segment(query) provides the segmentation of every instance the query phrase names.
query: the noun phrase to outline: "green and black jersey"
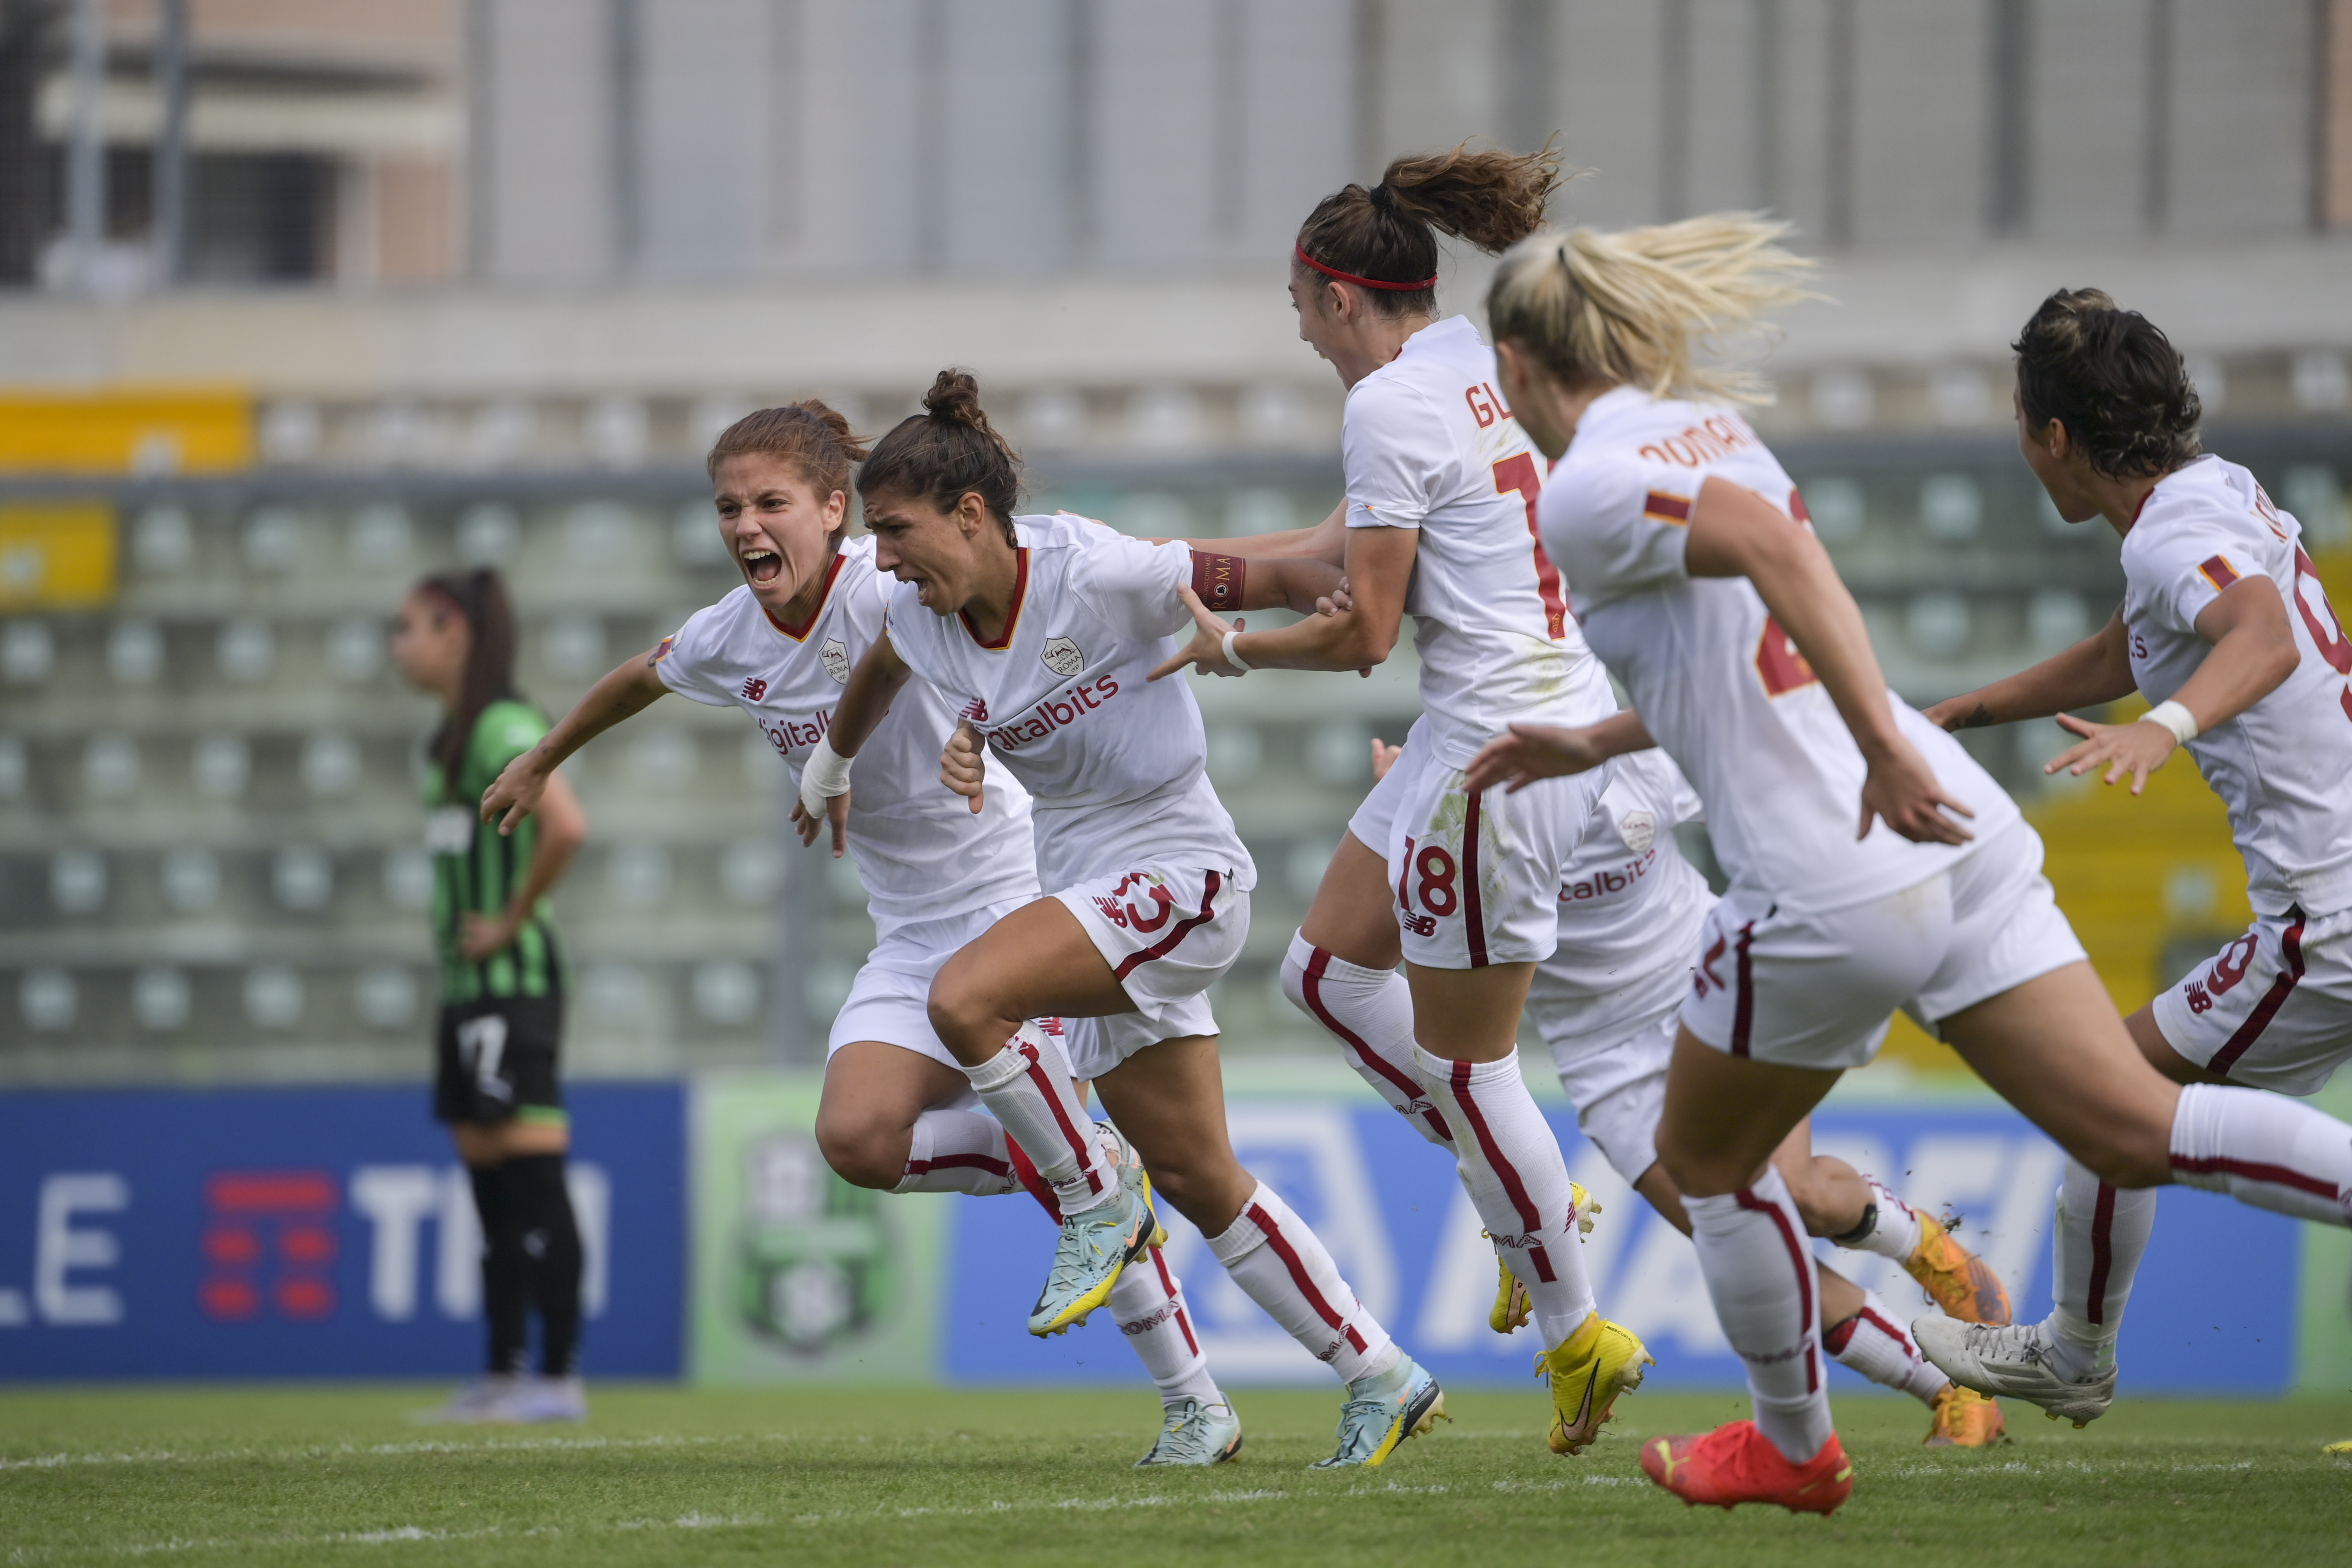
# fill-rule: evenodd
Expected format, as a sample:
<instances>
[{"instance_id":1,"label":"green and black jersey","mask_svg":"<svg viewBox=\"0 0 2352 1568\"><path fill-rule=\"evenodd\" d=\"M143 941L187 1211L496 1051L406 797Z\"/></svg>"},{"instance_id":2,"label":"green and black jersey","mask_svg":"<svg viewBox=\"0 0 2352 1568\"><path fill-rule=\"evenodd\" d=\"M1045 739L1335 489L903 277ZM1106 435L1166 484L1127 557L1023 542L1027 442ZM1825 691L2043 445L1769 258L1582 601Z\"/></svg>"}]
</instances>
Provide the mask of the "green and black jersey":
<instances>
[{"instance_id":1,"label":"green and black jersey","mask_svg":"<svg viewBox=\"0 0 2352 1568\"><path fill-rule=\"evenodd\" d=\"M537 842L538 818L528 816L509 837L478 818L480 797L510 761L530 750L547 731L550 724L530 703L512 699L492 702L477 719L458 770L455 799L445 791L443 768L428 766L424 784L428 847L433 855L435 873L432 920L442 971L442 1002L460 1005L489 998L551 995L563 989L562 954L548 901L541 899L509 946L479 964L466 959L457 942L461 919L468 911L496 918L525 880Z\"/></svg>"}]
</instances>

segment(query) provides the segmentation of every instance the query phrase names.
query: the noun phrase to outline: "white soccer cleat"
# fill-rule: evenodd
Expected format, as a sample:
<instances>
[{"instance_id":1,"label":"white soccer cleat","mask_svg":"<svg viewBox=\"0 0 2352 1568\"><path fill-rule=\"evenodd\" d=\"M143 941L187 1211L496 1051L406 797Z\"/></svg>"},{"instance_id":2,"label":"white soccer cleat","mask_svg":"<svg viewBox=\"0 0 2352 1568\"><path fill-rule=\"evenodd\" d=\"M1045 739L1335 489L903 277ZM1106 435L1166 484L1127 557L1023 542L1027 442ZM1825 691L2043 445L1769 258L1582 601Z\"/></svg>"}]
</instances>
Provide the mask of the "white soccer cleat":
<instances>
[{"instance_id":1,"label":"white soccer cleat","mask_svg":"<svg viewBox=\"0 0 2352 1568\"><path fill-rule=\"evenodd\" d=\"M1206 1404L1188 1396L1165 1411L1164 1426L1151 1450L1137 1463L1136 1468L1182 1467L1207 1467L1234 1459L1244 1445L1239 1419L1229 1403Z\"/></svg>"},{"instance_id":2,"label":"white soccer cleat","mask_svg":"<svg viewBox=\"0 0 2352 1568\"><path fill-rule=\"evenodd\" d=\"M2086 1378L2068 1379L2057 1361L2055 1346L2042 1323L1994 1327L1970 1324L1938 1316L1916 1319L1911 1331L1922 1354L1957 1384L1991 1397L2015 1397L2042 1406L2052 1418L2070 1418L2079 1429L2105 1413L2113 1401L2118 1373L2113 1362Z\"/></svg>"},{"instance_id":3,"label":"white soccer cleat","mask_svg":"<svg viewBox=\"0 0 2352 1568\"><path fill-rule=\"evenodd\" d=\"M586 1420L587 1409L583 1381L577 1374L559 1377L531 1376L512 1379L512 1385L479 1419L489 1422L523 1424L575 1423Z\"/></svg>"},{"instance_id":4,"label":"white soccer cleat","mask_svg":"<svg viewBox=\"0 0 2352 1568\"><path fill-rule=\"evenodd\" d=\"M520 1373L488 1373L473 1379L455 1393L442 1407L421 1419L460 1424L475 1424L508 1418L494 1414L526 1380Z\"/></svg>"}]
</instances>

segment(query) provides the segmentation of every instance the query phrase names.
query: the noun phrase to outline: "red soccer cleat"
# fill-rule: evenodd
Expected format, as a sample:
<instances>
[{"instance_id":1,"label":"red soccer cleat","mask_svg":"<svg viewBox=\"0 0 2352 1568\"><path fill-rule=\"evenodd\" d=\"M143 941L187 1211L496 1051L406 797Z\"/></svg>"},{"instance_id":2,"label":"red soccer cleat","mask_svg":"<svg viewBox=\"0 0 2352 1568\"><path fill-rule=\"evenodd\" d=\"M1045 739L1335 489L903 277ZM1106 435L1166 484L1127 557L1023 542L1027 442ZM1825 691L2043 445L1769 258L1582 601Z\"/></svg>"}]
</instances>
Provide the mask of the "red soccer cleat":
<instances>
[{"instance_id":1,"label":"red soccer cleat","mask_svg":"<svg viewBox=\"0 0 2352 1568\"><path fill-rule=\"evenodd\" d=\"M1706 1504L1728 1510L1742 1502L1775 1503L1792 1511L1812 1511L1827 1516L1846 1500L1853 1488L1853 1468L1833 1433L1811 1459L1801 1466L1789 1462L1749 1420L1729 1423L1705 1436L1651 1438L1643 1445L1640 1462L1649 1479L1691 1505Z\"/></svg>"}]
</instances>

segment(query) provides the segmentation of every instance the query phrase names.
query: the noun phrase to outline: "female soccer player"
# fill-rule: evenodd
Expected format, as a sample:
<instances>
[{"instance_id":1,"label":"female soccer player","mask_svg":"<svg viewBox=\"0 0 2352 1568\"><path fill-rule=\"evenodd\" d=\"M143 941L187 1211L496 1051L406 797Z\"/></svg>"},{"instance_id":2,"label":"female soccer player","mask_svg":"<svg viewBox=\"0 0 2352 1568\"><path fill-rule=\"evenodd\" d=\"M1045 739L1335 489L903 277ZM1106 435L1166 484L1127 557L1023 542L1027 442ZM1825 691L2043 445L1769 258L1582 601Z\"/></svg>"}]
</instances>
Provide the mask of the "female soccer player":
<instances>
[{"instance_id":1,"label":"female soccer player","mask_svg":"<svg viewBox=\"0 0 2352 1568\"><path fill-rule=\"evenodd\" d=\"M2177 352L2155 325L2096 290L2059 290L2042 302L2014 343L2019 447L2063 518L2073 523L2103 517L2119 536L2127 587L2124 603L2098 634L2017 675L1934 706L1926 716L1949 730L2050 716L2082 741L2045 766L2142 784L2182 747L2227 805L2256 919L2248 932L2126 1021L2143 1057L2173 1081L2187 1085L2236 1083L2302 1097L2317 1091L2352 1052L2352 648L2301 543L2298 521L2275 508L2248 470L2199 449L2200 403ZM2066 1248L2105 1265L2065 1280L2052 1320L2014 1342L1969 1339L1952 1347L1955 1374L1999 1387L2012 1380L2010 1364L2028 1343L2059 1344L2085 1364L2108 1366L2126 1300L2153 1222L2154 1191L2118 1191L2071 1163L2061 1205ZM2137 690L2156 706L2135 723L2097 725L2064 711L2116 701ZM2263 1156L2288 1172L2307 1169L2284 1141Z\"/></svg>"},{"instance_id":2,"label":"female soccer player","mask_svg":"<svg viewBox=\"0 0 2352 1568\"><path fill-rule=\"evenodd\" d=\"M1029 1321L1033 1334L1058 1333L1097 1306L1157 1230L1141 1173L1113 1159L1084 1128L1071 1077L1088 1079L1165 1197L1197 1226L1238 1285L1348 1384L1337 1452L1323 1466L1375 1465L1443 1413L1443 1394L1361 1305L1311 1229L1235 1161L1227 1136L1213 1018L1203 994L1241 952L1255 868L1204 773L1204 730L1190 691L1143 679L1187 619L1181 586L1233 607L1283 604L1308 611L1339 574L1316 562L1255 564L1129 539L1080 518L1016 516L1018 460L985 418L971 375L943 371L915 416L879 440L857 480L879 567L898 577L884 637L862 658L801 783L803 839L840 816L852 770L896 694L920 676L961 707L941 763L943 782L978 814L1003 786L983 784L988 752L1029 790L1041 882L1054 892L1006 915L950 958L929 987L929 1017L977 1093L1055 1188L1064 1220L1053 1271ZM1069 1021L1069 1056L1026 1020L1050 1014Z\"/></svg>"},{"instance_id":3,"label":"female soccer player","mask_svg":"<svg viewBox=\"0 0 2352 1568\"><path fill-rule=\"evenodd\" d=\"M1673 828L1701 815L1696 796L1664 752L1653 749L1619 758L1576 851L1559 875L1559 947L1535 971L1527 1014L1546 1043L1580 1127L1621 1176L1663 1217L1687 1235L1692 1225L1655 1150L1680 1003L1691 985L1692 958L1714 894L1676 845ZM1838 1159L1811 1153L1809 1121L1801 1121L1772 1156L1811 1234L1895 1259L1949 1315L1967 1322L2007 1324L2011 1313L2000 1279L1937 1221ZM1818 1266L1825 1350L1860 1375L1917 1398L1932 1411L1928 1446L1986 1447L2004 1436L1999 1406L1928 1363L1894 1310L1878 1296L1825 1266ZM1453 1152L1453 1131L1423 1101L1418 1114L1396 1083L1407 1077L1393 1033L1349 1037L1351 1058L1373 1064L1367 1076L1430 1142ZM1525 1300L1507 1271L1490 1322L1501 1333L1525 1321ZM1382 778L1400 751L1374 742L1374 773ZM1320 976L1307 976L1301 990L1311 1013L1321 1006Z\"/></svg>"},{"instance_id":4,"label":"female soccer player","mask_svg":"<svg viewBox=\"0 0 2352 1568\"><path fill-rule=\"evenodd\" d=\"M977 816L933 784L940 735L954 726L953 708L936 688L918 681L875 735L856 768L857 799L834 845L855 858L878 937L832 1028L815 1135L830 1165L856 1185L896 1192L1009 1193L1021 1161L997 1121L984 1113L928 1022L923 1004L934 973L950 952L1037 893L1025 795L1000 787ZM845 539L852 465L866 454L837 411L815 402L755 411L722 433L708 458L721 534L745 581L649 652L614 669L480 798L481 817L514 830L563 786L555 768L587 741L673 690L702 704L740 706L759 726L797 777L827 726L855 662L880 637L888 582L876 571L872 539ZM1214 1463L1239 1449L1239 1422L1205 1366L1176 1277L1157 1256L1123 1276L1109 1306L1160 1390L1166 1423L1146 1465Z\"/></svg>"},{"instance_id":5,"label":"female soccer player","mask_svg":"<svg viewBox=\"0 0 2352 1568\"><path fill-rule=\"evenodd\" d=\"M488 1373L450 1402L452 1419L499 1421L583 1420L586 1403L576 1363L583 1254L564 1173L569 1138L558 1074L565 979L562 951L547 898L573 857L587 829L576 795L560 780L547 791L540 821L507 838L477 825L470 805L509 763L540 741L546 721L514 688L515 626L504 585L494 571L426 577L402 602L391 642L393 658L405 678L444 705L423 786L435 875L432 921L442 974L435 1106L469 1173L483 1238L483 1298L488 1334ZM542 1328L539 1376L527 1376L529 1318L536 1306Z\"/></svg>"},{"instance_id":6,"label":"female soccer player","mask_svg":"<svg viewBox=\"0 0 2352 1568\"><path fill-rule=\"evenodd\" d=\"M1832 1511L1853 1486L1822 1386L1816 1291L1797 1213L1769 1155L1843 1071L1871 1058L1897 1004L1941 1035L1988 1082L2101 1178L2121 1187L2184 1181L2299 1216L2346 1224L2352 1131L2305 1106L2240 1089L2173 1085L2142 1060L2040 876L2040 843L2003 792L1950 738L1887 691L1854 603L1803 520L1793 485L1734 406L1753 384L1700 363L1696 344L1795 297L1781 226L1732 215L1618 234L1544 234L1512 248L1488 294L1506 395L1538 446L1559 458L1543 508L1544 545L1566 573L1587 640L1627 686L1634 707L1582 731L1525 726L1490 746L1470 773L1473 785L1573 772L1653 743L1663 745L1696 788L1732 886L1708 916L1670 1068L1658 1152L1684 1198L1718 1316L1747 1364L1758 1420L1644 1444L1644 1470L1686 1500ZM2105 1410L2115 1376L2038 1327L1958 1330L1972 1343L2017 1344L2020 1376L2004 1387L2082 1420ZM1933 1359L1938 1324L1914 1325Z\"/></svg>"},{"instance_id":7,"label":"female soccer player","mask_svg":"<svg viewBox=\"0 0 2352 1568\"><path fill-rule=\"evenodd\" d=\"M1607 681L1568 616L1558 575L1533 535L1545 470L1497 388L1494 357L1466 318L1434 315L1439 229L1492 253L1537 228L1559 174L1557 154L1456 151L1394 162L1372 188L1351 184L1319 202L1298 232L1288 284L1303 339L1333 365L1344 385L1344 561L1352 609L1272 631L1248 632L1195 603L1196 636L1154 679L1189 663L1228 677L1262 666L1348 671L1384 661L1407 614L1416 616L1423 708L1397 772L1359 808L1289 951L1283 983L1296 1001L1314 979L1318 1019L1340 1039L1386 1031L1412 1047L1395 1077L1413 1105L1470 1134L1455 1145L1462 1174L1483 1222L1530 1298L1551 1386L1550 1448L1571 1454L1589 1445L1649 1358L1637 1338L1600 1315L1581 1259L1574 1191L1558 1145L1519 1076L1515 1033L1535 965L1554 951L1556 876L1588 819L1606 776L1566 780L1507 800L1465 788L1463 768L1510 722L1587 723L1614 710ZM1351 1048L1357 1068L1379 1086L1372 1062ZM1262 548L1292 548L1297 536L1276 536Z\"/></svg>"}]
</instances>

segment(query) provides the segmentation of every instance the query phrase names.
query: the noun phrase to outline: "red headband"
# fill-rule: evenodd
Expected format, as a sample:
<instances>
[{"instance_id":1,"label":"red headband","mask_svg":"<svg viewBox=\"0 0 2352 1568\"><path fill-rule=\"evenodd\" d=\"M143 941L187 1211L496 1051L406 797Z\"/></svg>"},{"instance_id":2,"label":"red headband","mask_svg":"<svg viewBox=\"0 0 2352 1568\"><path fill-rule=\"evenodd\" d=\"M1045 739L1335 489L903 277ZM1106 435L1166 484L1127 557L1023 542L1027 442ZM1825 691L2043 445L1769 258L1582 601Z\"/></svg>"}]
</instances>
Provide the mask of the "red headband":
<instances>
[{"instance_id":1,"label":"red headband","mask_svg":"<svg viewBox=\"0 0 2352 1568\"><path fill-rule=\"evenodd\" d=\"M1306 253L1301 246L1294 245L1294 253L1297 259L1309 268L1332 279L1375 289L1412 292L1433 289L1438 279L1436 274L1420 281L1405 282L1375 279L1360 277L1343 271L1317 260Z\"/></svg>"}]
</instances>

